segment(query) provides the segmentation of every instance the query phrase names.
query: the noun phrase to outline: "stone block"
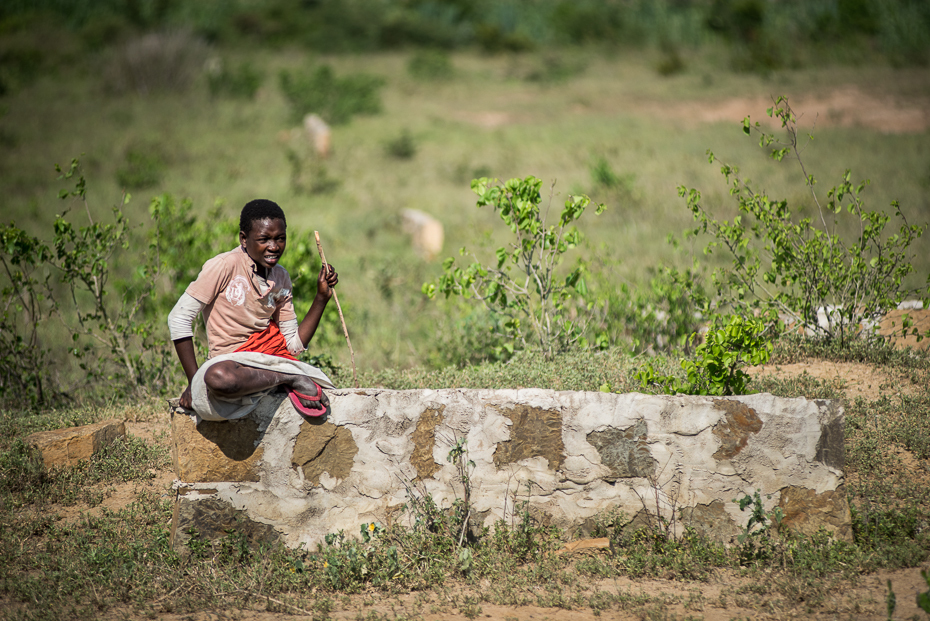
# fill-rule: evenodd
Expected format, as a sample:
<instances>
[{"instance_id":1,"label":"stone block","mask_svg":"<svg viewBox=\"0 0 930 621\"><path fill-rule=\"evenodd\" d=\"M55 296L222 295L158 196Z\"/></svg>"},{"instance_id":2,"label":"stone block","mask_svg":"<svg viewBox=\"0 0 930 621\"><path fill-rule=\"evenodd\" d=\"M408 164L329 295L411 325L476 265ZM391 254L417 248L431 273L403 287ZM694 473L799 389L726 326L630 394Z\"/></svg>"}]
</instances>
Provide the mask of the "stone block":
<instances>
[{"instance_id":1,"label":"stone block","mask_svg":"<svg viewBox=\"0 0 930 621\"><path fill-rule=\"evenodd\" d=\"M126 435L125 425L124 421L113 419L89 425L35 433L28 436L25 441L41 452L45 468L73 467L83 460L87 460L118 438Z\"/></svg>"},{"instance_id":2,"label":"stone block","mask_svg":"<svg viewBox=\"0 0 930 621\"><path fill-rule=\"evenodd\" d=\"M785 399L765 394L726 398L538 390L329 390L333 410L327 420L311 423L301 418L282 395L267 396L253 413L240 421L194 425L188 416L173 413L174 453L179 478L190 492L178 502L210 511L229 505L239 517L271 528L285 545L312 548L329 532L356 532L361 522L413 522L408 494L428 494L443 508L463 497L463 482L449 452L461 441L465 442L473 517L484 526L513 521L515 508L524 506L535 519L576 532L600 514L622 512L633 526L655 523L659 515L680 530L688 526L726 543L743 530L748 518L733 500L760 489L766 512L781 506L787 527L810 533L823 526L839 538L850 538L850 517L844 491L843 410L836 401Z\"/></svg>"},{"instance_id":3,"label":"stone block","mask_svg":"<svg viewBox=\"0 0 930 621\"><path fill-rule=\"evenodd\" d=\"M260 444L259 422L253 416L225 422L203 421L195 425L194 420L182 411L173 409L171 413L172 445L172 457L177 477L181 480L195 482L236 481L258 481L259 477L256 466L265 449Z\"/></svg>"}]
</instances>

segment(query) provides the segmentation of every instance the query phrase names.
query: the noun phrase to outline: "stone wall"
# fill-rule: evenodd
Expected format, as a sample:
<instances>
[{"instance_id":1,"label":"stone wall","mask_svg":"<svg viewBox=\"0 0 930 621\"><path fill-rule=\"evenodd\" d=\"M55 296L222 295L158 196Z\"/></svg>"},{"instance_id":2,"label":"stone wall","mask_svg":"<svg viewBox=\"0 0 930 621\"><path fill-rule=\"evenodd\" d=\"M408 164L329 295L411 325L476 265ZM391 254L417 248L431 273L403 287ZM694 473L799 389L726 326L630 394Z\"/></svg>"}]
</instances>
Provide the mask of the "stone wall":
<instances>
[{"instance_id":1,"label":"stone wall","mask_svg":"<svg viewBox=\"0 0 930 621\"><path fill-rule=\"evenodd\" d=\"M760 489L767 510L779 505L785 513L785 524L807 533L823 526L845 540L851 536L849 512L844 491L843 410L837 402L779 398L766 394L726 398L522 390L473 390L457 389L401 391L365 389L331 391L332 414L315 424L304 421L282 395L267 396L252 415L238 421L194 423L188 415L172 408L173 455L179 483L173 533L175 546L184 546L191 526L205 536L235 528L256 539L312 548L329 532L357 533L360 523L407 521L402 509L410 494L431 494L439 506L448 506L464 492L455 465L447 460L451 449L462 440L473 465L471 476L473 514L485 525L513 518L514 507L527 501L534 517L564 528L583 528L596 514L618 509L638 521L656 515L679 516L678 529L687 524L726 542L741 530L748 518L732 500Z\"/></svg>"}]
</instances>

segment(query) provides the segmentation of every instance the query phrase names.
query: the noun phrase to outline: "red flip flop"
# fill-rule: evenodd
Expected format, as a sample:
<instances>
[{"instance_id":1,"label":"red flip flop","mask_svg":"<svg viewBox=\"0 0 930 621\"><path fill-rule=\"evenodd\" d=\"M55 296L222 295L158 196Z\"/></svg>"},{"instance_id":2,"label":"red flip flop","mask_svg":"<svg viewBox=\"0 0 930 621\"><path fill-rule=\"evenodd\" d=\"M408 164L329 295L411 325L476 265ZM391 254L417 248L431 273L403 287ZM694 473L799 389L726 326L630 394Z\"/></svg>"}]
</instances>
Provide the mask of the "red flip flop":
<instances>
[{"instance_id":1,"label":"red flip flop","mask_svg":"<svg viewBox=\"0 0 930 621\"><path fill-rule=\"evenodd\" d=\"M313 402L321 402L322 388L314 382L318 392L316 396L309 396L298 392L287 386L284 387L292 404L298 413L306 417L311 417L315 418L323 416L328 413L328 409L322 407L322 403L320 409L315 409L309 408L302 404L301 400Z\"/></svg>"}]
</instances>

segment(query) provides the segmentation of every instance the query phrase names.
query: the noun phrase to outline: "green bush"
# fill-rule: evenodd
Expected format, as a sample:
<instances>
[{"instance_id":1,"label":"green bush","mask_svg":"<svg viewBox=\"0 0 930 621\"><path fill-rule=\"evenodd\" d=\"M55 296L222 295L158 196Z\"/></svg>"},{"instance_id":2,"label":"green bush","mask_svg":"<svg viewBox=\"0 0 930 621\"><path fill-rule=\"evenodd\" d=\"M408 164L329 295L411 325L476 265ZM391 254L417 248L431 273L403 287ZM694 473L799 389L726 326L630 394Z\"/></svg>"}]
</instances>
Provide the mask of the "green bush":
<instances>
[{"instance_id":1,"label":"green bush","mask_svg":"<svg viewBox=\"0 0 930 621\"><path fill-rule=\"evenodd\" d=\"M419 80L428 81L442 81L452 79L456 73L451 59L448 53L440 50L422 50L414 53L408 61L407 69L411 76Z\"/></svg>"},{"instance_id":2,"label":"green bush","mask_svg":"<svg viewBox=\"0 0 930 621\"><path fill-rule=\"evenodd\" d=\"M551 27L559 38L578 44L601 42L616 44L621 43L627 33L629 16L628 5L618 2L598 0L562 0L555 5L551 15Z\"/></svg>"},{"instance_id":3,"label":"green bush","mask_svg":"<svg viewBox=\"0 0 930 621\"><path fill-rule=\"evenodd\" d=\"M48 344L41 338L43 325L59 310L53 294L55 283L52 272L46 269L46 264L52 257L51 251L46 244L11 223L0 229L0 263L4 271L0 275L0 359L0 403L18 402L22 406L34 408L55 401L57 389L50 377L49 366L52 360Z\"/></svg>"},{"instance_id":4,"label":"green bush","mask_svg":"<svg viewBox=\"0 0 930 621\"><path fill-rule=\"evenodd\" d=\"M927 3L916 0L900 0L893 3L882 3L878 5L879 19L879 38L883 50L895 66L927 66L930 62L930 8Z\"/></svg>"},{"instance_id":5,"label":"green bush","mask_svg":"<svg viewBox=\"0 0 930 621\"><path fill-rule=\"evenodd\" d=\"M570 196L558 217L557 225L547 222L548 206L543 209L540 179L531 176L524 179L514 178L502 184L486 178L472 180L472 189L478 196L478 207L491 206L515 237L507 246L495 250L496 264L484 265L477 259L464 269L456 266L452 256L443 262L443 274L437 283L425 283L422 290L430 299L438 292L479 300L494 314L504 319L504 328L511 341L505 345L509 352L530 346L549 356L577 344L586 344L585 334L590 313L584 263L580 263L566 274L558 273L565 254L581 242L581 234L574 225L591 203L587 196ZM596 215L602 213L604 205L596 205Z\"/></svg>"},{"instance_id":6,"label":"green bush","mask_svg":"<svg viewBox=\"0 0 930 621\"><path fill-rule=\"evenodd\" d=\"M52 364L75 361L82 375L78 390L85 391L98 380L109 383L110 396L164 389L170 366L166 362L167 345L156 326L144 317L160 271L157 234L149 247L133 248L134 279L119 279L113 267L135 241L122 209L129 199L113 210L113 222L96 221L86 197L86 183L76 158L59 177L74 183L74 190L60 190L60 199L75 198L83 208L88 224L76 225L66 211L55 219L53 237L49 243L30 237L13 224L4 229L0 260L7 270L0 277L4 307L18 312L3 315L4 328L11 331L1 339L0 364L0 397L4 402L35 407L52 403L62 396L69 380ZM48 331L51 318L64 330L64 335ZM17 360L17 351L21 351L28 346L29 354ZM18 383L11 379L17 372L22 374ZM26 390L15 392L17 386Z\"/></svg>"},{"instance_id":7,"label":"green bush","mask_svg":"<svg viewBox=\"0 0 930 621\"><path fill-rule=\"evenodd\" d=\"M686 374L685 380L675 376L657 374L651 362L646 363L636 376L642 388L648 390L655 389L671 394L714 395L721 396L746 394L751 377L740 367L748 365L759 365L767 362L773 347L764 336L765 324L760 320L733 315L723 327L716 324L705 333L703 342L696 346L694 360L682 359L681 366Z\"/></svg>"},{"instance_id":8,"label":"green bush","mask_svg":"<svg viewBox=\"0 0 930 621\"><path fill-rule=\"evenodd\" d=\"M209 90L212 96L225 96L236 98L253 100L264 79L264 74L253 66L251 62L246 61L231 69L226 63L220 63L209 70L207 76Z\"/></svg>"},{"instance_id":9,"label":"green bush","mask_svg":"<svg viewBox=\"0 0 930 621\"><path fill-rule=\"evenodd\" d=\"M371 115L381 111L382 104L379 92L384 83L382 78L361 73L337 77L329 65L322 65L313 70L301 72L281 71L279 78L280 86L292 109L292 118L297 122L301 121L307 113L315 113L331 124L345 124L355 115Z\"/></svg>"},{"instance_id":10,"label":"green bush","mask_svg":"<svg viewBox=\"0 0 930 621\"><path fill-rule=\"evenodd\" d=\"M679 270L675 268L664 268L658 271L650 270L652 275L647 286L639 288L622 283L618 286L599 270L592 268L592 279L597 287L595 294L597 300L593 323L598 341L603 341L612 347L626 347L635 353L652 352L667 352L682 349L688 352L691 346L689 337L700 329L707 312L708 299L696 269Z\"/></svg>"},{"instance_id":11,"label":"green bush","mask_svg":"<svg viewBox=\"0 0 930 621\"><path fill-rule=\"evenodd\" d=\"M713 277L720 303L746 315L758 311L780 313L786 321L796 322L809 332L844 345L871 332L875 318L921 290L902 286L903 281L913 270L911 245L922 236L926 227L909 224L896 201L890 205L900 225L896 233L885 231L892 218L883 212L867 210L861 195L868 181L854 186L848 169L839 183L828 191L824 203L815 190L815 180L802 162L796 118L786 99L779 96L767 113L781 122L785 141L781 143L747 118L742 122L745 134L760 133L760 147L771 149L771 155L777 162L789 155L798 161L801 175L815 207L815 216L799 217L800 209L792 209L786 200L776 200L757 190L739 174L739 168L723 163L721 170L729 184L740 214L731 221L718 221L706 210L699 191L679 186L679 195L685 198L697 225L691 234L708 233L714 238L704 250L707 255L721 248L731 257L731 267L716 270ZM848 228L855 231L850 235L842 234L844 220L849 220ZM930 305L930 275L928 279L925 306ZM709 162L717 160L709 151Z\"/></svg>"},{"instance_id":12,"label":"green bush","mask_svg":"<svg viewBox=\"0 0 930 621\"><path fill-rule=\"evenodd\" d=\"M116 179L121 188L128 190L138 190L152 187L160 184L167 170L168 162L167 157L162 148L158 143L147 141L132 143L125 150L123 160L116 170Z\"/></svg>"}]
</instances>

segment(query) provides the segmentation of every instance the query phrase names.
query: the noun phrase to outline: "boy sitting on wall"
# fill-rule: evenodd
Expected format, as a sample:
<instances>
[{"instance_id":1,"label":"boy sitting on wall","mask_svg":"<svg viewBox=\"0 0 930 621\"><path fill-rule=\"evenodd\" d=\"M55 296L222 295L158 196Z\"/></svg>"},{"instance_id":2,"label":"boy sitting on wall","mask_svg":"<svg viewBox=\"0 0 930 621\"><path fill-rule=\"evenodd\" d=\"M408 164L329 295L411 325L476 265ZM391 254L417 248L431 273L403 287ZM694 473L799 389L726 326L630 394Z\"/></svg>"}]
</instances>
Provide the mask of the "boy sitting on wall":
<instances>
[{"instance_id":1,"label":"boy sitting on wall","mask_svg":"<svg viewBox=\"0 0 930 621\"><path fill-rule=\"evenodd\" d=\"M331 265L321 268L315 298L305 317L298 323L294 308L289 274L279 263L286 247L286 220L283 210L271 200L257 199L246 204L240 215L239 247L207 260L196 280L190 284L167 318L171 337L189 383L179 399L181 407L192 409L204 420L230 420L243 417L254 409L259 399L279 386L286 390L295 409L305 417L322 416L330 403L321 388L334 388L333 384L323 372L296 359L312 339L339 277ZM198 367L193 340L193 320L202 310L205 319L209 350L208 361Z\"/></svg>"}]
</instances>

